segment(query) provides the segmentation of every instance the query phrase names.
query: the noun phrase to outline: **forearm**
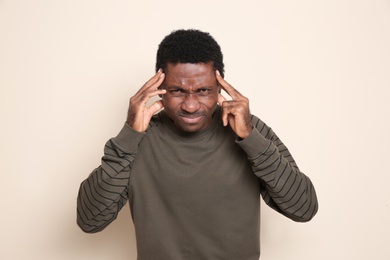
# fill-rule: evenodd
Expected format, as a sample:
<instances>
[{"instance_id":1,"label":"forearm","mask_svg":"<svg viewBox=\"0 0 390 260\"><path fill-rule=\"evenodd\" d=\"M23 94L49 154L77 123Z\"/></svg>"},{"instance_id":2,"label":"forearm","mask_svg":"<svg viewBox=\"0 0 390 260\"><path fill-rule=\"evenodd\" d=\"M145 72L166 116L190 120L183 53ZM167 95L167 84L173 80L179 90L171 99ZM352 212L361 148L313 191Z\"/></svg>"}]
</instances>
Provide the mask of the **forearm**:
<instances>
[{"instance_id":1,"label":"forearm","mask_svg":"<svg viewBox=\"0 0 390 260\"><path fill-rule=\"evenodd\" d=\"M302 222L310 220L316 213L318 209L317 199L314 187L309 178L299 170L293 158L286 147L270 128L257 119L255 125L257 126L247 139L243 140L240 144L247 153L248 157L252 164L253 172L260 178L262 186L261 194L265 202L274 209L293 220Z\"/></svg>"},{"instance_id":2,"label":"forearm","mask_svg":"<svg viewBox=\"0 0 390 260\"><path fill-rule=\"evenodd\" d=\"M100 166L99 168L95 170L90 175L80 186L77 202L77 223L82 230L89 233L97 232L102 230L116 218L118 213L126 202L127 188L127 180L124 179L122 183L115 187L111 182L111 180L115 180L116 177L104 180L103 179L105 174Z\"/></svg>"},{"instance_id":3,"label":"forearm","mask_svg":"<svg viewBox=\"0 0 390 260\"><path fill-rule=\"evenodd\" d=\"M318 209L317 199L314 187L311 181L306 175L299 171L298 167L294 166L280 153L275 145L272 142L267 151L257 158L253 160L254 170L255 174L261 179L262 185L262 195L264 200L267 204L286 216L295 221L303 222L308 221L315 215Z\"/></svg>"},{"instance_id":4,"label":"forearm","mask_svg":"<svg viewBox=\"0 0 390 260\"><path fill-rule=\"evenodd\" d=\"M102 164L90 174L86 180L84 180L80 186L77 202L77 222L81 229L87 232L97 232L102 230L117 217L118 213L126 203L128 196L128 187L130 175L131 164L137 152L138 145L144 134L136 133L127 126L126 124L120 133L117 137L111 139L106 143L102 160Z\"/></svg>"}]
</instances>

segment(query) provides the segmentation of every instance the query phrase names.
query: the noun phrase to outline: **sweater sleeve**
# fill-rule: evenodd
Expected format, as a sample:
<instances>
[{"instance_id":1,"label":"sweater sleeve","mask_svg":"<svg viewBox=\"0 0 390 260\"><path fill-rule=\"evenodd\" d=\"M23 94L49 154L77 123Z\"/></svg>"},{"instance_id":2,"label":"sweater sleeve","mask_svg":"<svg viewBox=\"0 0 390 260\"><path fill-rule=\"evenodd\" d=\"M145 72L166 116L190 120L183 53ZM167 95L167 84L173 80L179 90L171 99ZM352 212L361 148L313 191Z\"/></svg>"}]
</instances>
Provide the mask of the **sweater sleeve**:
<instances>
[{"instance_id":1,"label":"sweater sleeve","mask_svg":"<svg viewBox=\"0 0 390 260\"><path fill-rule=\"evenodd\" d=\"M80 186L77 201L77 223L84 232L91 233L99 232L109 225L117 216L122 207L126 204L128 197L128 187L132 163L137 153L138 145L146 133L140 133L132 129L129 125L125 124L119 134L107 142L104 148L104 155L101 161L101 165L90 173L87 179L82 182Z\"/></svg>"},{"instance_id":2,"label":"sweater sleeve","mask_svg":"<svg viewBox=\"0 0 390 260\"><path fill-rule=\"evenodd\" d=\"M256 176L260 177L261 189L261 194L267 205L291 219L298 222L305 222L311 220L318 210L318 204L315 189L310 179L300 171L295 161L287 148L277 136L272 129L259 119L253 115L252 122L255 127L250 135L243 140L237 142L247 154L248 158L252 164L252 168Z\"/></svg>"}]
</instances>

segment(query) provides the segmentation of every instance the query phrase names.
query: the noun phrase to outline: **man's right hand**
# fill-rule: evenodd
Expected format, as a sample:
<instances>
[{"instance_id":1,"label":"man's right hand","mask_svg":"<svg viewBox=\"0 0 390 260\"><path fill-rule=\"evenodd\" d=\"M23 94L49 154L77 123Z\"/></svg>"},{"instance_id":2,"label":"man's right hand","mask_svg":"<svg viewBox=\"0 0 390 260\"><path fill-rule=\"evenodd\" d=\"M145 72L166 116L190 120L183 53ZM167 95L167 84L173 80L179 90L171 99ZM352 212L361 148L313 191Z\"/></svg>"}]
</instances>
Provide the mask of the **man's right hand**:
<instances>
[{"instance_id":1,"label":"man's right hand","mask_svg":"<svg viewBox=\"0 0 390 260\"><path fill-rule=\"evenodd\" d=\"M149 80L142 87L134 96L130 98L127 121L126 122L135 130L141 132L145 132L148 127L151 118L156 112L160 110L163 106L162 100L158 100L148 107L146 107L147 102L154 96L161 95L166 93L166 89L158 89L164 80L165 75L161 69Z\"/></svg>"}]
</instances>

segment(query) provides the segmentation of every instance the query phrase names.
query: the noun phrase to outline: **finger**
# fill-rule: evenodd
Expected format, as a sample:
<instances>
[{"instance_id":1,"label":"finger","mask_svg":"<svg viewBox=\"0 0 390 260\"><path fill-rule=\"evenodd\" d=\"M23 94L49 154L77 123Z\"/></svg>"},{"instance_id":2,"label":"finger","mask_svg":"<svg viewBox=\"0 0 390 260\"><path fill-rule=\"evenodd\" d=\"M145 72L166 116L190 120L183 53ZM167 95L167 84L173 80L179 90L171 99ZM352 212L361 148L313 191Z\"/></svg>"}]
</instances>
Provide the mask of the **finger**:
<instances>
[{"instance_id":1,"label":"finger","mask_svg":"<svg viewBox=\"0 0 390 260\"><path fill-rule=\"evenodd\" d=\"M154 77L145 84L145 88L148 89L157 89L162 83L164 81L165 75L161 70L159 70Z\"/></svg>"},{"instance_id":2,"label":"finger","mask_svg":"<svg viewBox=\"0 0 390 260\"><path fill-rule=\"evenodd\" d=\"M225 125L228 125L226 124L232 120L228 120L230 119L235 118L245 118L245 116L248 110L246 104L244 100L227 100L222 103L223 119Z\"/></svg>"},{"instance_id":3,"label":"finger","mask_svg":"<svg viewBox=\"0 0 390 260\"><path fill-rule=\"evenodd\" d=\"M150 97L155 96L153 95L165 94L166 91L157 89L162 83L164 79L165 75L166 74L161 73L154 76L159 75L159 76L156 80L155 77L151 78L157 81L154 81L154 82L150 80L146 83L144 85L141 89L139 89L137 93L134 95L133 99L134 103L137 103L146 99L146 103Z\"/></svg>"},{"instance_id":4,"label":"finger","mask_svg":"<svg viewBox=\"0 0 390 260\"><path fill-rule=\"evenodd\" d=\"M249 110L247 106L247 103L243 100L227 100L229 101L224 101L222 105L223 109L227 112L226 113L235 115L235 116L239 115L243 115L247 114Z\"/></svg>"},{"instance_id":5,"label":"finger","mask_svg":"<svg viewBox=\"0 0 390 260\"><path fill-rule=\"evenodd\" d=\"M165 75L161 69L157 71L157 73L144 84L139 91L140 92L144 91L150 88L157 88L160 86L164 79Z\"/></svg>"},{"instance_id":6,"label":"finger","mask_svg":"<svg viewBox=\"0 0 390 260\"><path fill-rule=\"evenodd\" d=\"M162 100L158 100L154 102L148 109L151 115L155 114L157 112L161 109L163 108L163 104Z\"/></svg>"},{"instance_id":7,"label":"finger","mask_svg":"<svg viewBox=\"0 0 390 260\"><path fill-rule=\"evenodd\" d=\"M133 100L135 105L139 107L140 111L143 111L146 107L148 101L153 97L158 95L162 95L166 93L166 90L164 89L156 89L158 90L150 91L145 91L141 93L139 97L136 98L138 99Z\"/></svg>"},{"instance_id":8,"label":"finger","mask_svg":"<svg viewBox=\"0 0 390 260\"><path fill-rule=\"evenodd\" d=\"M226 109L223 108L223 104L226 100L227 101L225 97L221 94L219 92L218 97L218 102L219 104L222 108L222 121L224 126L227 126L228 122L228 112L227 114Z\"/></svg>"},{"instance_id":9,"label":"finger","mask_svg":"<svg viewBox=\"0 0 390 260\"><path fill-rule=\"evenodd\" d=\"M223 89L234 99L240 99L242 96L237 90L226 81L223 78L220 74L218 70L216 72L216 77L218 82L222 88Z\"/></svg>"}]
</instances>

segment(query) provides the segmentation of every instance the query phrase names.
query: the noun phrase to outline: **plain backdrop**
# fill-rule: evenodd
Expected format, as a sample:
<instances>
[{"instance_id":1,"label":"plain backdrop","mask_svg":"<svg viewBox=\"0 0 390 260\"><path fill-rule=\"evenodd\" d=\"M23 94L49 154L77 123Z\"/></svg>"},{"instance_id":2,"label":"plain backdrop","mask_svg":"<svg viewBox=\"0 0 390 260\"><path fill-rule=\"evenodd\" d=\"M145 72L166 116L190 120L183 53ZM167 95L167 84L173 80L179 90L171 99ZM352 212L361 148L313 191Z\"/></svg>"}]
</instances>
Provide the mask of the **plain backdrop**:
<instances>
[{"instance_id":1,"label":"plain backdrop","mask_svg":"<svg viewBox=\"0 0 390 260\"><path fill-rule=\"evenodd\" d=\"M289 148L301 169L314 182L318 195L320 208L317 216L309 223L296 223L278 214L262 203L261 238L262 259L271 260L339 260L389 260L390 224L389 160L390 154L390 4L389 0L245 1L200 0L196 1L54 0L0 0L0 118L1 132L0 139L1 209L0 234L1 242L0 259L118 259L136 259L136 242L128 206L124 207L117 220L99 234L85 234L76 226L76 201L79 185L100 162L105 142L118 133L125 121L129 99L154 73L155 55L159 42L173 30L195 28L210 32L221 45L226 65L226 80L249 98L251 111L271 126Z\"/></svg>"}]
</instances>

